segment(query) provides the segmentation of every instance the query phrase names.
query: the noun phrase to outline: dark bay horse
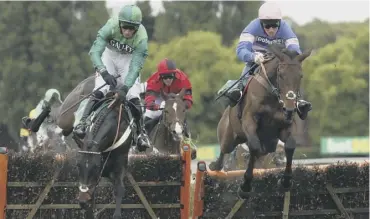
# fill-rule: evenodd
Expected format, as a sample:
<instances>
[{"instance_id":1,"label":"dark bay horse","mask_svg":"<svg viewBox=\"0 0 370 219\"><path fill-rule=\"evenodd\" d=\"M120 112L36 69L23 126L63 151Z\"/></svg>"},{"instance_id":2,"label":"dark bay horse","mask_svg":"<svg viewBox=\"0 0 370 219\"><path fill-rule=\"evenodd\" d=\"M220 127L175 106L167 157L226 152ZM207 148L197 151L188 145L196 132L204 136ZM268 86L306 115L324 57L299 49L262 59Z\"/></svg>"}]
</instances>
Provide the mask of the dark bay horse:
<instances>
[{"instance_id":1,"label":"dark bay horse","mask_svg":"<svg viewBox=\"0 0 370 219\"><path fill-rule=\"evenodd\" d=\"M246 94L235 107L228 107L224 112L219 122L217 130L218 138L220 145L220 154L216 161L212 162L208 167L212 170L221 170L223 166L224 154L232 152L237 145L246 142L250 152L250 157L247 169L244 175L244 180L239 189L238 193L240 197L247 198L248 194L251 190L251 184L253 177L253 171L255 162L258 157L274 152L279 139L285 144L286 164L284 174L280 182L285 189L289 189L291 185L292 162L294 151L296 147L296 142L291 134L294 121L294 114L296 111L296 102L298 98L302 75L302 70L301 63L311 54L311 50L299 55L295 52L288 50L277 45L269 46L270 56L260 67L250 79L247 85L247 90Z\"/></svg>"},{"instance_id":2,"label":"dark bay horse","mask_svg":"<svg viewBox=\"0 0 370 219\"><path fill-rule=\"evenodd\" d=\"M123 180L128 166L128 159L130 147L132 146L133 134L137 132L133 129L134 123L134 119L131 113L130 101L126 101L122 104L113 97L106 97L100 101L93 107L93 111L88 119L88 126L86 135L84 139L79 141L75 138L78 143L80 148L78 161L79 177L79 195L78 199L81 207L91 214L94 203L94 192L101 178L106 177L112 182L114 189L116 205L113 217L115 219L121 218L121 201L123 197L125 189Z\"/></svg>"},{"instance_id":3,"label":"dark bay horse","mask_svg":"<svg viewBox=\"0 0 370 219\"><path fill-rule=\"evenodd\" d=\"M160 117L149 122L157 123L155 125L148 134L153 145L161 153L167 153L171 154L180 153L180 144L184 137L185 126L186 105L183 99L185 92L184 88L177 94L166 94L163 92L161 92L161 97L165 102L165 106Z\"/></svg>"}]
</instances>

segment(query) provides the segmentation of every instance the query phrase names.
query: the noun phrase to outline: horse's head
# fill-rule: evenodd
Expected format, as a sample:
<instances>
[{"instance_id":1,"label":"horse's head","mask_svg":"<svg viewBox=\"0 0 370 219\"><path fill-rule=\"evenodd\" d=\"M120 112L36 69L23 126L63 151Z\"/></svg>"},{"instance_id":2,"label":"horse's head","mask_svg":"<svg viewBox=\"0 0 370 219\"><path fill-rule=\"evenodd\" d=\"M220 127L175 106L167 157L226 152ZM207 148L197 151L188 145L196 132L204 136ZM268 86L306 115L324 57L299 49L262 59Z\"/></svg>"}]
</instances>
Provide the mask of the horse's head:
<instances>
[{"instance_id":1,"label":"horse's head","mask_svg":"<svg viewBox=\"0 0 370 219\"><path fill-rule=\"evenodd\" d=\"M87 128L86 135L81 145L81 149L79 152L78 164L79 174L79 192L80 190L79 201L82 208L86 207L92 197L92 195L102 175L102 170L107 156L104 156L103 152L112 145L116 135L118 117L118 113L115 107L108 107L111 102L103 100L100 107L88 118L91 123Z\"/></svg>"},{"instance_id":2,"label":"horse's head","mask_svg":"<svg viewBox=\"0 0 370 219\"><path fill-rule=\"evenodd\" d=\"M275 55L278 60L278 65L276 71L276 85L278 93L279 102L282 104L285 116L287 120L292 120L293 114L296 110L296 102L298 99L299 91L301 83L301 79L303 76L301 64L311 53L311 51L307 51L301 54L296 53L295 51L291 51L284 48L284 49L276 45L270 46L270 51Z\"/></svg>"},{"instance_id":3,"label":"horse's head","mask_svg":"<svg viewBox=\"0 0 370 219\"><path fill-rule=\"evenodd\" d=\"M165 107L163 110L163 122L164 124L168 129L171 133L175 141L181 141L183 138L184 128L186 109L186 104L183 99L184 93L185 95L185 90L183 89L177 94L164 94L162 91L162 96L165 102Z\"/></svg>"},{"instance_id":4,"label":"horse's head","mask_svg":"<svg viewBox=\"0 0 370 219\"><path fill-rule=\"evenodd\" d=\"M100 152L96 143L91 142L90 144L84 144L81 151L79 151L78 160L77 164L79 172L79 195L78 199L82 208L87 207L91 199L95 189L98 183L98 180L100 176L101 164L102 157Z\"/></svg>"}]
</instances>

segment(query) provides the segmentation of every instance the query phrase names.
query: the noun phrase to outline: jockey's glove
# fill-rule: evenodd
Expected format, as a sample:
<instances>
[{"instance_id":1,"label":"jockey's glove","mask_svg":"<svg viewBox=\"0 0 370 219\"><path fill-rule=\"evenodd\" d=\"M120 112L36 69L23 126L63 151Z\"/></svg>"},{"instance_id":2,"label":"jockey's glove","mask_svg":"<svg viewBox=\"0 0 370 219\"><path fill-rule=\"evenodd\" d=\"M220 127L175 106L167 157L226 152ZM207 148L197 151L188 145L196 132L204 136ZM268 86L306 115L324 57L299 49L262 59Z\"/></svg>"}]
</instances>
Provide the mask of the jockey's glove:
<instances>
[{"instance_id":1,"label":"jockey's glove","mask_svg":"<svg viewBox=\"0 0 370 219\"><path fill-rule=\"evenodd\" d=\"M159 109L164 109L165 107L165 101L162 101L159 107Z\"/></svg>"},{"instance_id":2,"label":"jockey's glove","mask_svg":"<svg viewBox=\"0 0 370 219\"><path fill-rule=\"evenodd\" d=\"M259 65L264 62L264 56L263 54L259 52L255 52L254 55L254 62Z\"/></svg>"},{"instance_id":3,"label":"jockey's glove","mask_svg":"<svg viewBox=\"0 0 370 219\"><path fill-rule=\"evenodd\" d=\"M153 103L149 104L147 108L147 109L151 110L156 111L160 109L160 105L155 103L154 101Z\"/></svg>"},{"instance_id":4,"label":"jockey's glove","mask_svg":"<svg viewBox=\"0 0 370 219\"><path fill-rule=\"evenodd\" d=\"M109 74L107 70L105 69L103 69L99 72L102 77L106 83L106 84L111 86L116 87L117 83L116 79L113 75Z\"/></svg>"},{"instance_id":5,"label":"jockey's glove","mask_svg":"<svg viewBox=\"0 0 370 219\"><path fill-rule=\"evenodd\" d=\"M121 101L119 102L124 102L125 99L129 89L125 84L123 87L119 88L117 92L118 96L118 99Z\"/></svg>"}]
</instances>

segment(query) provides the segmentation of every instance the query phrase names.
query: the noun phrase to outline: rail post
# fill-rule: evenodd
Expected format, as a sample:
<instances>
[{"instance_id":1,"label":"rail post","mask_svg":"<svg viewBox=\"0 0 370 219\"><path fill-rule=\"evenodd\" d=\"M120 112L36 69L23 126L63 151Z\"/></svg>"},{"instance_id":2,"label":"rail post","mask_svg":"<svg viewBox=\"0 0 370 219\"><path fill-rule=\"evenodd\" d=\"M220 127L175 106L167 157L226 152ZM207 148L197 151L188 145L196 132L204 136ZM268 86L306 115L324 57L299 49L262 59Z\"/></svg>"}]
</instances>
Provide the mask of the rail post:
<instances>
[{"instance_id":1,"label":"rail post","mask_svg":"<svg viewBox=\"0 0 370 219\"><path fill-rule=\"evenodd\" d=\"M203 211L204 203L203 198L204 200L204 176L206 169L206 163L203 161L199 161L197 165L197 169L195 183L193 207L193 214L192 219L197 219L198 217L203 215Z\"/></svg>"},{"instance_id":2,"label":"rail post","mask_svg":"<svg viewBox=\"0 0 370 219\"><path fill-rule=\"evenodd\" d=\"M181 210L180 208L181 214L181 219L188 219L190 214L190 193L191 173L191 149L189 145L185 143L182 147L182 160L183 164L182 179L182 183L180 193Z\"/></svg>"},{"instance_id":3,"label":"rail post","mask_svg":"<svg viewBox=\"0 0 370 219\"><path fill-rule=\"evenodd\" d=\"M6 200L7 195L7 179L8 165L8 161L7 148L5 147L0 147L0 219L5 219L6 212L5 214L7 199Z\"/></svg>"}]
</instances>

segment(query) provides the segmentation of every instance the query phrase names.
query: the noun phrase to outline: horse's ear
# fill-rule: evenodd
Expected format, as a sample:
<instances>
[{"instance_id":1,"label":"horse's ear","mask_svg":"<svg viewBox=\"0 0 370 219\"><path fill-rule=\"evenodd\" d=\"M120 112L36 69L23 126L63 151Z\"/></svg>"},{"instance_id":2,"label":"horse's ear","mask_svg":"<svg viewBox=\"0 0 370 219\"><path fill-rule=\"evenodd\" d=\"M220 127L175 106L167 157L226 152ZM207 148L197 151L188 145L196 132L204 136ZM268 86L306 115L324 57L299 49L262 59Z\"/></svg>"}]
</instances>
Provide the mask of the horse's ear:
<instances>
[{"instance_id":1,"label":"horse's ear","mask_svg":"<svg viewBox=\"0 0 370 219\"><path fill-rule=\"evenodd\" d=\"M275 54L275 55L279 60L283 61L284 59L284 55L279 46L275 44L272 44L268 46L270 51Z\"/></svg>"},{"instance_id":2,"label":"horse's ear","mask_svg":"<svg viewBox=\"0 0 370 219\"><path fill-rule=\"evenodd\" d=\"M180 92L178 94L179 97L183 98L183 97L185 93L185 89L183 87Z\"/></svg>"},{"instance_id":3,"label":"horse's ear","mask_svg":"<svg viewBox=\"0 0 370 219\"><path fill-rule=\"evenodd\" d=\"M312 50L309 50L297 56L296 59L300 62L304 61L305 59L311 55Z\"/></svg>"}]
</instances>

